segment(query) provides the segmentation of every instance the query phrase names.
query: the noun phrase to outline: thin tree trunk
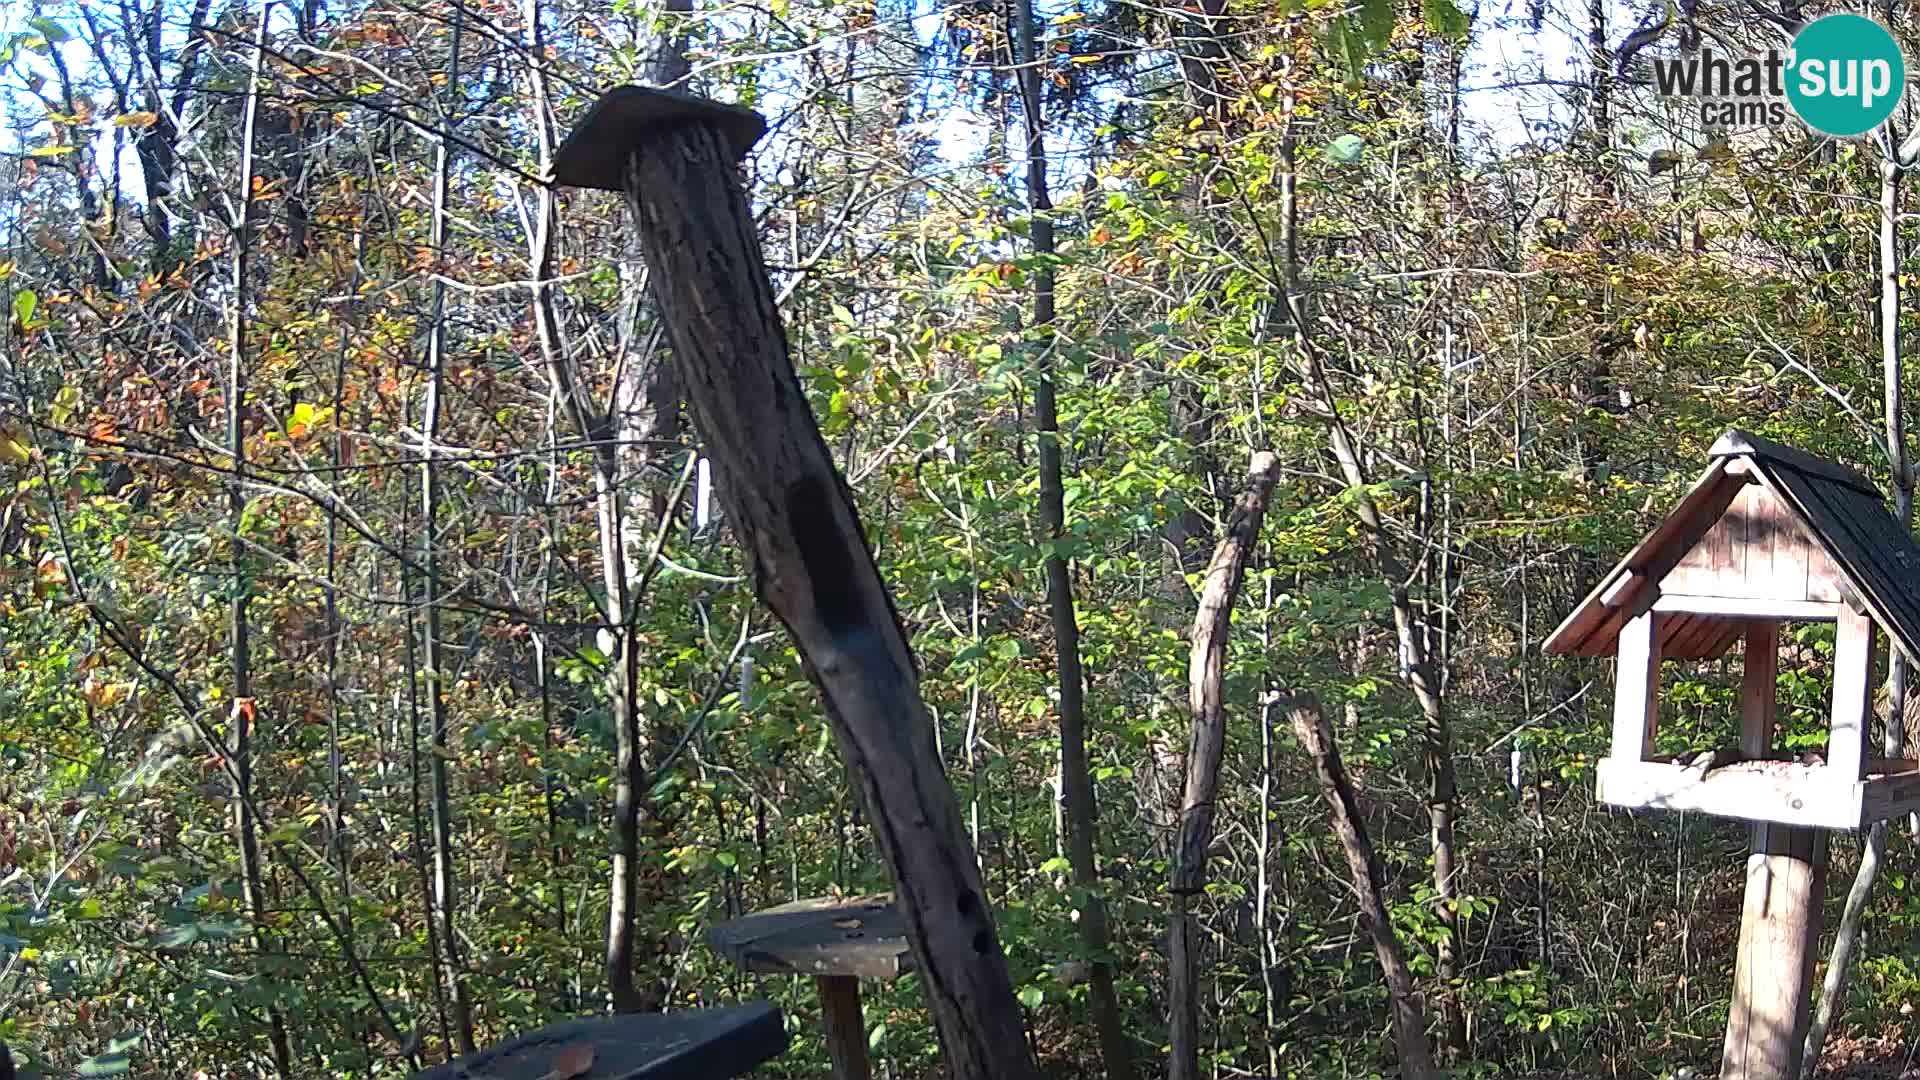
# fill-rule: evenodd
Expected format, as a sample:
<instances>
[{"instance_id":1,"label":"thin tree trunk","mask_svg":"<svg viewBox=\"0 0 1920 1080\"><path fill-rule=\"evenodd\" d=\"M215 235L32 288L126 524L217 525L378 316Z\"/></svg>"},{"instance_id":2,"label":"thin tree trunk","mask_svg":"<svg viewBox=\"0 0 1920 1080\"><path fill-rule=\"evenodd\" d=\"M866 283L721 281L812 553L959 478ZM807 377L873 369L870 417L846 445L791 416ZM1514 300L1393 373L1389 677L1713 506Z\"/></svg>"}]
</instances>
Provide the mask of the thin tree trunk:
<instances>
[{"instance_id":1,"label":"thin tree trunk","mask_svg":"<svg viewBox=\"0 0 1920 1080\"><path fill-rule=\"evenodd\" d=\"M247 316L249 289L254 150L269 19L272 2L263 5L250 67L242 121L238 196L232 202L231 241L233 245L232 276L233 299L229 328L230 361L226 391L228 451L232 459L233 479L228 489L231 538L230 625L230 664L233 683L232 756L235 767L237 832L242 864L244 898L255 925L256 946L263 955L277 952L273 936L267 928L268 913L252 788L253 765L252 738L258 712L252 682L249 606L251 581L243 535L246 506ZM276 1074L291 1077L293 1068L291 1043L284 1015L277 1003L269 1003L266 1012Z\"/></svg>"},{"instance_id":2,"label":"thin tree trunk","mask_svg":"<svg viewBox=\"0 0 1920 1080\"><path fill-rule=\"evenodd\" d=\"M640 794L645 788L649 731L638 697L639 656L632 624L638 601L635 583L644 580L649 568L631 562L645 547L636 538L642 526L622 488L623 477L649 477L662 445L677 438L680 393L671 368L656 356L634 357L627 335L636 303L622 306L627 315L620 337L622 364L608 409L596 410L562 342L551 286L558 226L556 202L550 188L536 191L534 234L530 239L536 335L543 359L567 417L580 438L593 444L596 523L604 600L600 615L603 650L609 659L606 687L613 715L616 747L612 865L603 963L615 1012L655 1011L663 1004L659 987L637 985L637 916L643 905L640 896ZM542 168L549 166L554 150L551 101L543 68L535 61L527 69ZM652 82L669 83L685 80L689 71L683 34L667 34L650 60ZM539 0L524 0L523 14L536 58L545 55ZM650 501L656 521L668 512L660 486L654 484ZM666 10L683 14L692 10L688 0L668 0Z\"/></svg>"},{"instance_id":3,"label":"thin tree trunk","mask_svg":"<svg viewBox=\"0 0 1920 1080\"><path fill-rule=\"evenodd\" d=\"M1085 684L1069 565L1060 545L1066 542L1062 454L1054 379L1054 351L1058 346L1052 261L1055 249L1032 0L1015 0L1013 29L1025 121L1026 181L1032 248L1043 260L1034 273L1035 423L1038 435L1041 522L1049 544L1046 568L1060 695L1061 782L1068 832L1068 859L1077 896L1084 897L1078 921L1090 965L1089 1004L1100 1041L1103 1060L1109 1080L1132 1080L1133 1051L1120 1015L1109 952L1108 917L1095 857L1096 810L1086 751Z\"/></svg>"},{"instance_id":4,"label":"thin tree trunk","mask_svg":"<svg viewBox=\"0 0 1920 1080\"><path fill-rule=\"evenodd\" d=\"M1451 991L1458 974L1458 920L1454 905L1457 894L1454 825L1457 791L1442 679L1427 647L1428 635L1424 613L1417 610L1409 592L1411 577L1405 572L1379 508L1371 494L1371 480L1351 432L1340 415L1338 397L1313 334L1306 304L1299 285L1297 171L1293 94L1290 88L1285 102L1286 126L1281 145L1282 171L1283 299L1294 327L1307 380L1328 433L1329 446L1374 554L1388 591L1399 650L1402 679L1414 695L1422 714L1422 749L1435 897L1434 914L1443 931L1435 942L1435 973L1442 984L1443 1045L1450 1053L1465 1049L1465 1019Z\"/></svg>"},{"instance_id":5,"label":"thin tree trunk","mask_svg":"<svg viewBox=\"0 0 1920 1080\"><path fill-rule=\"evenodd\" d=\"M1903 373L1899 334L1900 302L1898 232L1899 192L1905 171L1893 154L1890 133L1884 142L1888 152L1881 165L1879 248L1880 289L1879 295L1887 451L1893 476L1896 514L1904 528L1910 522L1914 481L1905 448ZM1818 1001L1806 1035L1801 1070L1803 1080L1811 1080L1817 1068L1826 1036L1844 1000L1851 966L1859 945L1863 912L1885 857L1889 821L1876 821L1870 828L1860 864L1845 901ZM1883 744L1887 759L1902 757L1908 677L1908 657L1889 635L1888 709Z\"/></svg>"},{"instance_id":6,"label":"thin tree trunk","mask_svg":"<svg viewBox=\"0 0 1920 1080\"><path fill-rule=\"evenodd\" d=\"M1263 690L1260 702L1261 764L1259 799L1258 865L1256 876L1256 926L1260 940L1264 1017L1269 1034L1265 1046L1269 1076L1278 1077L1280 1073L1278 1042L1273 1034L1279 1027L1279 1015L1290 987L1281 964L1272 923L1272 888L1269 865L1274 850L1273 809L1274 766L1273 713L1278 701L1277 691ZM1271 607L1271 583L1265 605ZM1262 633L1263 646L1268 636Z\"/></svg>"},{"instance_id":7,"label":"thin tree trunk","mask_svg":"<svg viewBox=\"0 0 1920 1080\"><path fill-rule=\"evenodd\" d=\"M329 514L326 521L323 599L326 623L325 656L326 670L329 778L332 802L330 813L330 847L341 889L341 927L346 951L353 950L354 913L350 842L348 837L349 799L344 772L344 757L341 743L342 697L339 679L340 644L345 630L339 608L338 574L340 549L338 515ZM336 425L340 424L345 402L346 368L357 308L350 305L345 312L336 355L330 409ZM354 229L354 267L349 276L348 296L358 297L365 236L364 221L356 221ZM344 436L336 431L329 438L329 465L337 476L344 461Z\"/></svg>"},{"instance_id":8,"label":"thin tree trunk","mask_svg":"<svg viewBox=\"0 0 1920 1080\"><path fill-rule=\"evenodd\" d=\"M1319 787L1328 805L1333 829L1342 847L1365 926L1388 988L1396 1048L1403 1080L1429 1080L1438 1076L1426 1034L1426 1014L1414 990L1412 977L1390 920L1385 897L1384 873L1368 837L1356 793L1343 768L1333 734L1316 697L1302 694L1289 704L1289 718L1295 734L1313 762Z\"/></svg>"},{"instance_id":9,"label":"thin tree trunk","mask_svg":"<svg viewBox=\"0 0 1920 1080\"><path fill-rule=\"evenodd\" d=\"M444 388L446 285L437 277L433 288L427 348L428 382L421 426L421 554L424 620L422 659L429 718L429 774L431 786L432 846L435 915L446 958L454 1036L460 1054L475 1052L471 1004L456 924L458 899L453 847L446 692L447 672L443 657L438 569L439 477L437 441ZM430 238L437 266L445 257L450 157L450 141L444 137L437 141ZM459 86L463 8L455 7L447 72L447 87ZM441 121L449 132L459 117L451 110Z\"/></svg>"},{"instance_id":10,"label":"thin tree trunk","mask_svg":"<svg viewBox=\"0 0 1920 1080\"><path fill-rule=\"evenodd\" d=\"M1271 451L1254 453L1249 469L1249 483L1210 562L1192 632L1189 668L1189 700L1192 728L1186 763L1186 777L1171 883L1169 1002L1172 1053L1169 1064L1170 1080L1200 1080L1197 934L1190 910L1191 899L1204 889L1225 736L1224 671L1231 615L1278 476L1279 460Z\"/></svg>"}]
</instances>

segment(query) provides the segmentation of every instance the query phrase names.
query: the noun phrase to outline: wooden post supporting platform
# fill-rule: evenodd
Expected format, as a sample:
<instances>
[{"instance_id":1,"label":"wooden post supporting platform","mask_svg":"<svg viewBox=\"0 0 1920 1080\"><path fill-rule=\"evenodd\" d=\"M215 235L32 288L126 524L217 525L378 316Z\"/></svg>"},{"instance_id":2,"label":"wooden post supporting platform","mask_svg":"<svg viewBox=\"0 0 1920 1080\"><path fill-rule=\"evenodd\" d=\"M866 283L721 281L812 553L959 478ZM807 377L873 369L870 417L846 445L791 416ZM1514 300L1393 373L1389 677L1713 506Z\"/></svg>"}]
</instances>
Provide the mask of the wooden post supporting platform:
<instances>
[{"instance_id":1,"label":"wooden post supporting platform","mask_svg":"<svg viewBox=\"0 0 1920 1080\"><path fill-rule=\"evenodd\" d=\"M1723 1080L1798 1080L1803 1044L1810 1017L1810 994L1821 922L1827 859L1827 833L1816 829L1775 825L1754 825L1752 835L1732 1003L1720 1075Z\"/></svg>"},{"instance_id":2,"label":"wooden post supporting platform","mask_svg":"<svg viewBox=\"0 0 1920 1080\"><path fill-rule=\"evenodd\" d=\"M856 977L839 975L816 976L816 982L823 1006L826 1045L829 1053L835 1080L871 1080L872 1074L867 1036L860 997L859 981Z\"/></svg>"}]
</instances>

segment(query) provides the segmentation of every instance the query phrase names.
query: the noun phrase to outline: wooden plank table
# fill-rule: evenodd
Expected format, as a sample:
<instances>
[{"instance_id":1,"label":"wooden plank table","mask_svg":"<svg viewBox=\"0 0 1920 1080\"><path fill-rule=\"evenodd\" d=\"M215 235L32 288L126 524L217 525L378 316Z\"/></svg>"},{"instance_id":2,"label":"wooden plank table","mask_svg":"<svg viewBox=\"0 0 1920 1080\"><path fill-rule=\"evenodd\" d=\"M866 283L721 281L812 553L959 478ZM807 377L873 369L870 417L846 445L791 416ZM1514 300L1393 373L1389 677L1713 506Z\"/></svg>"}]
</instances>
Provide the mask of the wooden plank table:
<instances>
[{"instance_id":1,"label":"wooden plank table","mask_svg":"<svg viewBox=\"0 0 1920 1080\"><path fill-rule=\"evenodd\" d=\"M813 975L821 996L827 1045L837 1080L871 1080L871 1068L859 990L859 978L893 979L914 969L904 923L890 893L860 897L808 899L768 909L712 927L707 934L710 947L744 971L752 973Z\"/></svg>"},{"instance_id":2,"label":"wooden plank table","mask_svg":"<svg viewBox=\"0 0 1920 1080\"><path fill-rule=\"evenodd\" d=\"M789 1040L780 1010L763 1001L747 1005L649 1014L625 1014L576 1020L543 1027L487 1049L415 1074L414 1080L718 1080L738 1076L784 1052Z\"/></svg>"}]
</instances>

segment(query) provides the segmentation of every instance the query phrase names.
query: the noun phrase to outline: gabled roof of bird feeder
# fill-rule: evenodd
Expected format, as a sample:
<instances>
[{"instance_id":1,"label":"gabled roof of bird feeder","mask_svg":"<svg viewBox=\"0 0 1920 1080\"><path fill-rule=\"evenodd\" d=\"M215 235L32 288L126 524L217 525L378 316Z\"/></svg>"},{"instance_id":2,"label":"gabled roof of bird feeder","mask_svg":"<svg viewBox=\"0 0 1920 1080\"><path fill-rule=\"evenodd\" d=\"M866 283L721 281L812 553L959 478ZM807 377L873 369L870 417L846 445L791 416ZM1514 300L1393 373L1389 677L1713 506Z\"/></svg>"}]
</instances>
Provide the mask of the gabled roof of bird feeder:
<instances>
[{"instance_id":1,"label":"gabled roof of bird feeder","mask_svg":"<svg viewBox=\"0 0 1920 1080\"><path fill-rule=\"evenodd\" d=\"M1870 480L1850 468L1738 430L1729 430L1711 447L1712 464L1672 511L1621 560L1551 634L1543 646L1548 653L1585 656L1614 655L1622 625L1639 613L1658 606L1669 613L1660 623L1661 655L1677 660L1721 656L1740 636L1746 619L1829 619L1839 602L1863 608L1913 657L1920 657L1920 546L1892 515Z\"/></svg>"}]
</instances>

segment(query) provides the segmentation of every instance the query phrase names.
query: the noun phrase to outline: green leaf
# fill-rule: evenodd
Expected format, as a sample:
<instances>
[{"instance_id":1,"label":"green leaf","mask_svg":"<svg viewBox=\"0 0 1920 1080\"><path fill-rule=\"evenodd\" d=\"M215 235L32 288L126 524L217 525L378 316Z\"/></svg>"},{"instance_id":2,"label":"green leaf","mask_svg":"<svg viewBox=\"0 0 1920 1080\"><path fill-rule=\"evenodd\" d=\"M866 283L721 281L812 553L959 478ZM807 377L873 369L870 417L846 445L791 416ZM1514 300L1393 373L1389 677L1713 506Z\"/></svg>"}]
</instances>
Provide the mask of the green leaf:
<instances>
[{"instance_id":1,"label":"green leaf","mask_svg":"<svg viewBox=\"0 0 1920 1080\"><path fill-rule=\"evenodd\" d=\"M1369 51L1361 41L1359 33L1348 16L1342 14L1329 21L1327 32L1329 47L1343 58L1348 68L1350 81L1357 82L1361 79Z\"/></svg>"},{"instance_id":2,"label":"green leaf","mask_svg":"<svg viewBox=\"0 0 1920 1080\"><path fill-rule=\"evenodd\" d=\"M875 1050L884 1043L888 1030L887 1025L884 1021L875 1025L868 1038L869 1050Z\"/></svg>"},{"instance_id":3,"label":"green leaf","mask_svg":"<svg viewBox=\"0 0 1920 1080\"><path fill-rule=\"evenodd\" d=\"M160 949L179 949L188 947L200 938L197 924L189 924L173 927L160 934L155 943Z\"/></svg>"},{"instance_id":4,"label":"green leaf","mask_svg":"<svg viewBox=\"0 0 1920 1080\"><path fill-rule=\"evenodd\" d=\"M1329 142L1325 152L1329 159L1342 164L1350 164L1359 160L1365 147L1365 142L1360 136L1350 133L1339 136Z\"/></svg>"},{"instance_id":5,"label":"green leaf","mask_svg":"<svg viewBox=\"0 0 1920 1080\"><path fill-rule=\"evenodd\" d=\"M30 324L37 307L37 294L29 289L24 289L15 294L13 302L13 313L16 320L23 325Z\"/></svg>"},{"instance_id":6,"label":"green leaf","mask_svg":"<svg viewBox=\"0 0 1920 1080\"><path fill-rule=\"evenodd\" d=\"M17 465L24 465L30 461L30 445L24 426L0 424L0 461Z\"/></svg>"},{"instance_id":7,"label":"green leaf","mask_svg":"<svg viewBox=\"0 0 1920 1080\"><path fill-rule=\"evenodd\" d=\"M1041 987L1031 985L1021 988L1017 995L1020 1002L1029 1009L1036 1009L1043 1003L1045 994Z\"/></svg>"},{"instance_id":8,"label":"green leaf","mask_svg":"<svg viewBox=\"0 0 1920 1080\"><path fill-rule=\"evenodd\" d=\"M1358 29L1361 43L1371 51L1382 49L1389 43L1396 21L1395 7L1391 0L1361 0L1359 7Z\"/></svg>"},{"instance_id":9,"label":"green leaf","mask_svg":"<svg viewBox=\"0 0 1920 1080\"><path fill-rule=\"evenodd\" d=\"M121 1075L130 1071L131 1065L129 1057L124 1053L105 1053L82 1060L75 1071L82 1077L108 1077Z\"/></svg>"},{"instance_id":10,"label":"green leaf","mask_svg":"<svg viewBox=\"0 0 1920 1080\"><path fill-rule=\"evenodd\" d=\"M856 324L855 316L848 308L836 302L831 305L831 310L835 319L845 326L851 327Z\"/></svg>"},{"instance_id":11,"label":"green leaf","mask_svg":"<svg viewBox=\"0 0 1920 1080\"><path fill-rule=\"evenodd\" d=\"M69 40L71 35L63 26L49 18L42 16L28 20L28 24L50 43L59 43Z\"/></svg>"},{"instance_id":12,"label":"green leaf","mask_svg":"<svg viewBox=\"0 0 1920 1080\"><path fill-rule=\"evenodd\" d=\"M1456 40L1464 39L1468 35L1471 25L1470 18L1451 0L1422 0L1421 10L1423 21L1429 30L1437 35Z\"/></svg>"}]
</instances>

